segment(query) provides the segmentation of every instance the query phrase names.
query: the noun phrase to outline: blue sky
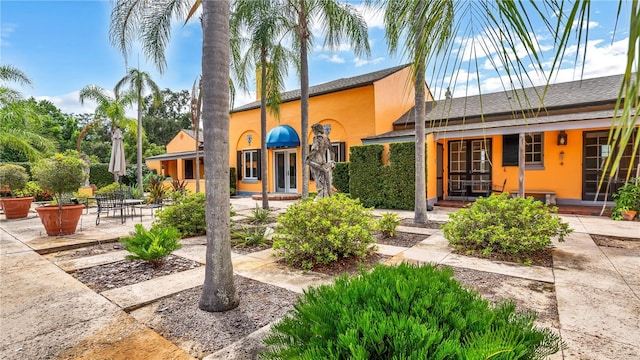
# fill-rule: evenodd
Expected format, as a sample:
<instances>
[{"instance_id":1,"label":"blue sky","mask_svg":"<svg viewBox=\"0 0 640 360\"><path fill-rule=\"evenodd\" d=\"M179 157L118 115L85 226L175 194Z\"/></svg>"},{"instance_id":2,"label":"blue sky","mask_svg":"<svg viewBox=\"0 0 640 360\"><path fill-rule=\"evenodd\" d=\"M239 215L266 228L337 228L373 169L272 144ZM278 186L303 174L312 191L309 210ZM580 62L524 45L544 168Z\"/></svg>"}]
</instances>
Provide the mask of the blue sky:
<instances>
[{"instance_id":1,"label":"blue sky","mask_svg":"<svg viewBox=\"0 0 640 360\"><path fill-rule=\"evenodd\" d=\"M33 80L33 86L21 88L23 95L51 101L65 112L72 113L93 112L95 105L89 102L82 106L78 103L78 90L91 83L110 90L126 72L125 60L117 49L110 44L108 36L111 2L100 0L72 1L52 0L48 1L2 0L0 4L0 62L18 67ZM322 39L315 39L315 47L309 58L311 85L317 84L341 78L359 75L404 63L401 55L389 56L380 15L366 14L372 53L370 58L356 57L347 45L333 52L321 48ZM617 2L603 0L594 2L589 27L588 57L584 65L584 78L623 73L624 69L628 35L628 16L624 9L615 37L612 38ZM177 23L173 28L172 39L167 50L167 69L164 74L158 73L154 65L146 60L141 52L134 49L128 61L129 66L139 66L141 70L148 71L161 87L177 91L190 88L201 70L201 34L199 22L193 21L185 26ZM500 76L489 65L491 54L479 58L480 85L484 93L502 90ZM569 49L567 60L552 82L570 81L580 78L581 57L575 64L575 47ZM456 80L450 83L455 96L478 93L475 71L469 72L472 84L468 85L465 62ZM540 25L540 32L536 34L543 50L544 61L548 62L553 51L553 39L548 38ZM291 70L287 82L287 91L300 88L297 73ZM236 106L255 100L255 92L237 95ZM444 90L434 83L431 87L437 98ZM534 84L541 83L541 78L532 73ZM483 35L475 33L476 45Z\"/></svg>"}]
</instances>

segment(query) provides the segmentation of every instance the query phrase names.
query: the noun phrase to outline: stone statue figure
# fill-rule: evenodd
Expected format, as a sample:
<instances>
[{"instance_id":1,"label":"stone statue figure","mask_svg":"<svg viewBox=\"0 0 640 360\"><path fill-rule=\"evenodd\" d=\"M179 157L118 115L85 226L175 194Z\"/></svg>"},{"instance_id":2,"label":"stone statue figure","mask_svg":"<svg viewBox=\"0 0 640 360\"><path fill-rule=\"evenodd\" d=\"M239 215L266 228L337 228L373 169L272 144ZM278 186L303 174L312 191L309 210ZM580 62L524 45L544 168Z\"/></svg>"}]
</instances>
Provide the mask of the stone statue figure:
<instances>
[{"instance_id":1,"label":"stone statue figure","mask_svg":"<svg viewBox=\"0 0 640 360\"><path fill-rule=\"evenodd\" d=\"M313 140L309 154L305 160L309 165L315 181L317 192L317 199L333 195L332 184L332 173L335 166L335 156L329 139L325 132L323 125L317 123L311 126L314 134Z\"/></svg>"},{"instance_id":2,"label":"stone statue figure","mask_svg":"<svg viewBox=\"0 0 640 360\"><path fill-rule=\"evenodd\" d=\"M87 155L83 153L80 157L80 158L83 162L83 171L85 175L85 178L82 187L86 187L84 188L90 187L90 181L89 177L90 173L90 165L91 167L90 161Z\"/></svg>"}]
</instances>

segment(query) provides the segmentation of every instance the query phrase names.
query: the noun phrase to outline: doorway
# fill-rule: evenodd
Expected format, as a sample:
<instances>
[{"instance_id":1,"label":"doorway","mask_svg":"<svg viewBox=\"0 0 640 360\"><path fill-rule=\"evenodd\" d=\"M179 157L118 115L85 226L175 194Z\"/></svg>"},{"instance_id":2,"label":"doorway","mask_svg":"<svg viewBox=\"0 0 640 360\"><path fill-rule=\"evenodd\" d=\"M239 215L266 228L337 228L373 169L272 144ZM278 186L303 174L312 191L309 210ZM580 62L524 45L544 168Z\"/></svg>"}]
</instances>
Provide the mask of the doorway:
<instances>
[{"instance_id":1,"label":"doorway","mask_svg":"<svg viewBox=\"0 0 640 360\"><path fill-rule=\"evenodd\" d=\"M448 179L449 187L449 195L468 196L486 196L488 191L487 188L491 186L492 173L491 156L491 139L474 139L472 140L459 140L449 142L449 175Z\"/></svg>"},{"instance_id":2,"label":"doorway","mask_svg":"<svg viewBox=\"0 0 640 360\"><path fill-rule=\"evenodd\" d=\"M292 193L297 193L297 153L295 149L290 150L280 150L274 152L275 160L274 158L275 170L275 192Z\"/></svg>"}]
</instances>

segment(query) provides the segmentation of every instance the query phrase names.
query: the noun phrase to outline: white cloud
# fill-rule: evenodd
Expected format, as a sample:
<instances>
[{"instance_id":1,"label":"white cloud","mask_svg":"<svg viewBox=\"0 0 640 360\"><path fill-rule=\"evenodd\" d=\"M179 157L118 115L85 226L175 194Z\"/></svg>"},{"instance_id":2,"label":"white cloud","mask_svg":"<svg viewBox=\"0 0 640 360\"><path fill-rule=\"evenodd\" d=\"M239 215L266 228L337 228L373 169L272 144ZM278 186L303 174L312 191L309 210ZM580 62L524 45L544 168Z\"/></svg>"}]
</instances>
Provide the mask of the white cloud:
<instances>
[{"instance_id":1,"label":"white cloud","mask_svg":"<svg viewBox=\"0 0 640 360\"><path fill-rule=\"evenodd\" d=\"M313 47L314 51L335 52L344 52L351 51L352 47L348 44L342 43L335 46L332 48L328 46L322 45L316 45Z\"/></svg>"},{"instance_id":2,"label":"white cloud","mask_svg":"<svg viewBox=\"0 0 640 360\"><path fill-rule=\"evenodd\" d=\"M11 43L7 40L9 39L11 34L15 31L16 25L10 23L6 23L1 26L0 27L0 46L11 46Z\"/></svg>"},{"instance_id":3,"label":"white cloud","mask_svg":"<svg viewBox=\"0 0 640 360\"><path fill-rule=\"evenodd\" d=\"M588 21L590 22L582 23L582 29L590 29L595 28L599 26L599 23L594 21ZM579 21L577 20L575 20L572 25L572 30L577 28L578 24L579 26Z\"/></svg>"},{"instance_id":4,"label":"white cloud","mask_svg":"<svg viewBox=\"0 0 640 360\"><path fill-rule=\"evenodd\" d=\"M335 54L331 56L323 54L319 55L319 57L320 59L325 60L332 63L338 63L338 64L346 62L345 61L345 59Z\"/></svg>"},{"instance_id":5,"label":"white cloud","mask_svg":"<svg viewBox=\"0 0 640 360\"><path fill-rule=\"evenodd\" d=\"M256 101L256 92L254 91L246 92L240 91L242 92L237 92L234 100L234 104L233 107L235 108L252 102Z\"/></svg>"},{"instance_id":6,"label":"white cloud","mask_svg":"<svg viewBox=\"0 0 640 360\"><path fill-rule=\"evenodd\" d=\"M360 67L366 65L372 64L376 64L381 62L385 60L384 59L383 57L379 57L374 59L369 60L367 59L363 59L359 57L357 57L352 61L354 62L356 67Z\"/></svg>"},{"instance_id":7,"label":"white cloud","mask_svg":"<svg viewBox=\"0 0 640 360\"><path fill-rule=\"evenodd\" d=\"M364 5L365 4L357 4L359 5L354 5L354 7L363 17L369 29L374 28L384 29L384 11L381 9L372 8Z\"/></svg>"},{"instance_id":8,"label":"white cloud","mask_svg":"<svg viewBox=\"0 0 640 360\"><path fill-rule=\"evenodd\" d=\"M94 114L97 104L94 100L85 100L83 105L79 102L79 90L65 94L53 96L33 96L37 101L44 100L50 101L64 113L73 113L77 114L88 113ZM137 118L137 113L134 105L127 108L126 111L126 116L132 118ZM108 90L109 94L113 96L112 92Z\"/></svg>"}]
</instances>

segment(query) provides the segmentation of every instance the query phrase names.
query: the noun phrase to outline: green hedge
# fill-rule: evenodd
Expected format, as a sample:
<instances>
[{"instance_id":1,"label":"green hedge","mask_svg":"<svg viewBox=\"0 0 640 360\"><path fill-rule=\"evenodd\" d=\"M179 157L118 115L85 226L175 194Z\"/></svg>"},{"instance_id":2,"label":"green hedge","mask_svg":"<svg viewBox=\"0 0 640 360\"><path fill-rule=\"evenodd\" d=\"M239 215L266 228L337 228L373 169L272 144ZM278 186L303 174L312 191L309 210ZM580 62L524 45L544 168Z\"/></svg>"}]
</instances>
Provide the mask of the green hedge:
<instances>
[{"instance_id":1,"label":"green hedge","mask_svg":"<svg viewBox=\"0 0 640 360\"><path fill-rule=\"evenodd\" d=\"M355 146L350 148L349 178L349 187L351 196L360 199L363 204L368 207L374 206L379 208L413 210L415 205L415 144L412 142L390 143L389 160L389 165L383 167L382 162L383 145L375 145Z\"/></svg>"},{"instance_id":2,"label":"green hedge","mask_svg":"<svg viewBox=\"0 0 640 360\"><path fill-rule=\"evenodd\" d=\"M114 182L114 175L108 171L108 163L100 163L98 164L92 164L90 170L89 181L90 179L90 184L95 184L99 188L106 186Z\"/></svg>"},{"instance_id":3,"label":"green hedge","mask_svg":"<svg viewBox=\"0 0 640 360\"><path fill-rule=\"evenodd\" d=\"M352 146L350 149L349 184L350 194L352 198L359 198L362 204L366 207L378 207L382 205L384 198L383 189L381 186L381 181L383 168L382 161L382 154L384 149L382 145L368 145L364 146Z\"/></svg>"},{"instance_id":4,"label":"green hedge","mask_svg":"<svg viewBox=\"0 0 640 360\"><path fill-rule=\"evenodd\" d=\"M230 187L231 191L230 193L232 196L236 194L237 185L236 180L237 179L236 175L236 171L235 167L230 167Z\"/></svg>"},{"instance_id":5,"label":"green hedge","mask_svg":"<svg viewBox=\"0 0 640 360\"><path fill-rule=\"evenodd\" d=\"M349 184L349 162L338 162L333 172L333 185L339 192L344 193L350 193Z\"/></svg>"}]
</instances>

